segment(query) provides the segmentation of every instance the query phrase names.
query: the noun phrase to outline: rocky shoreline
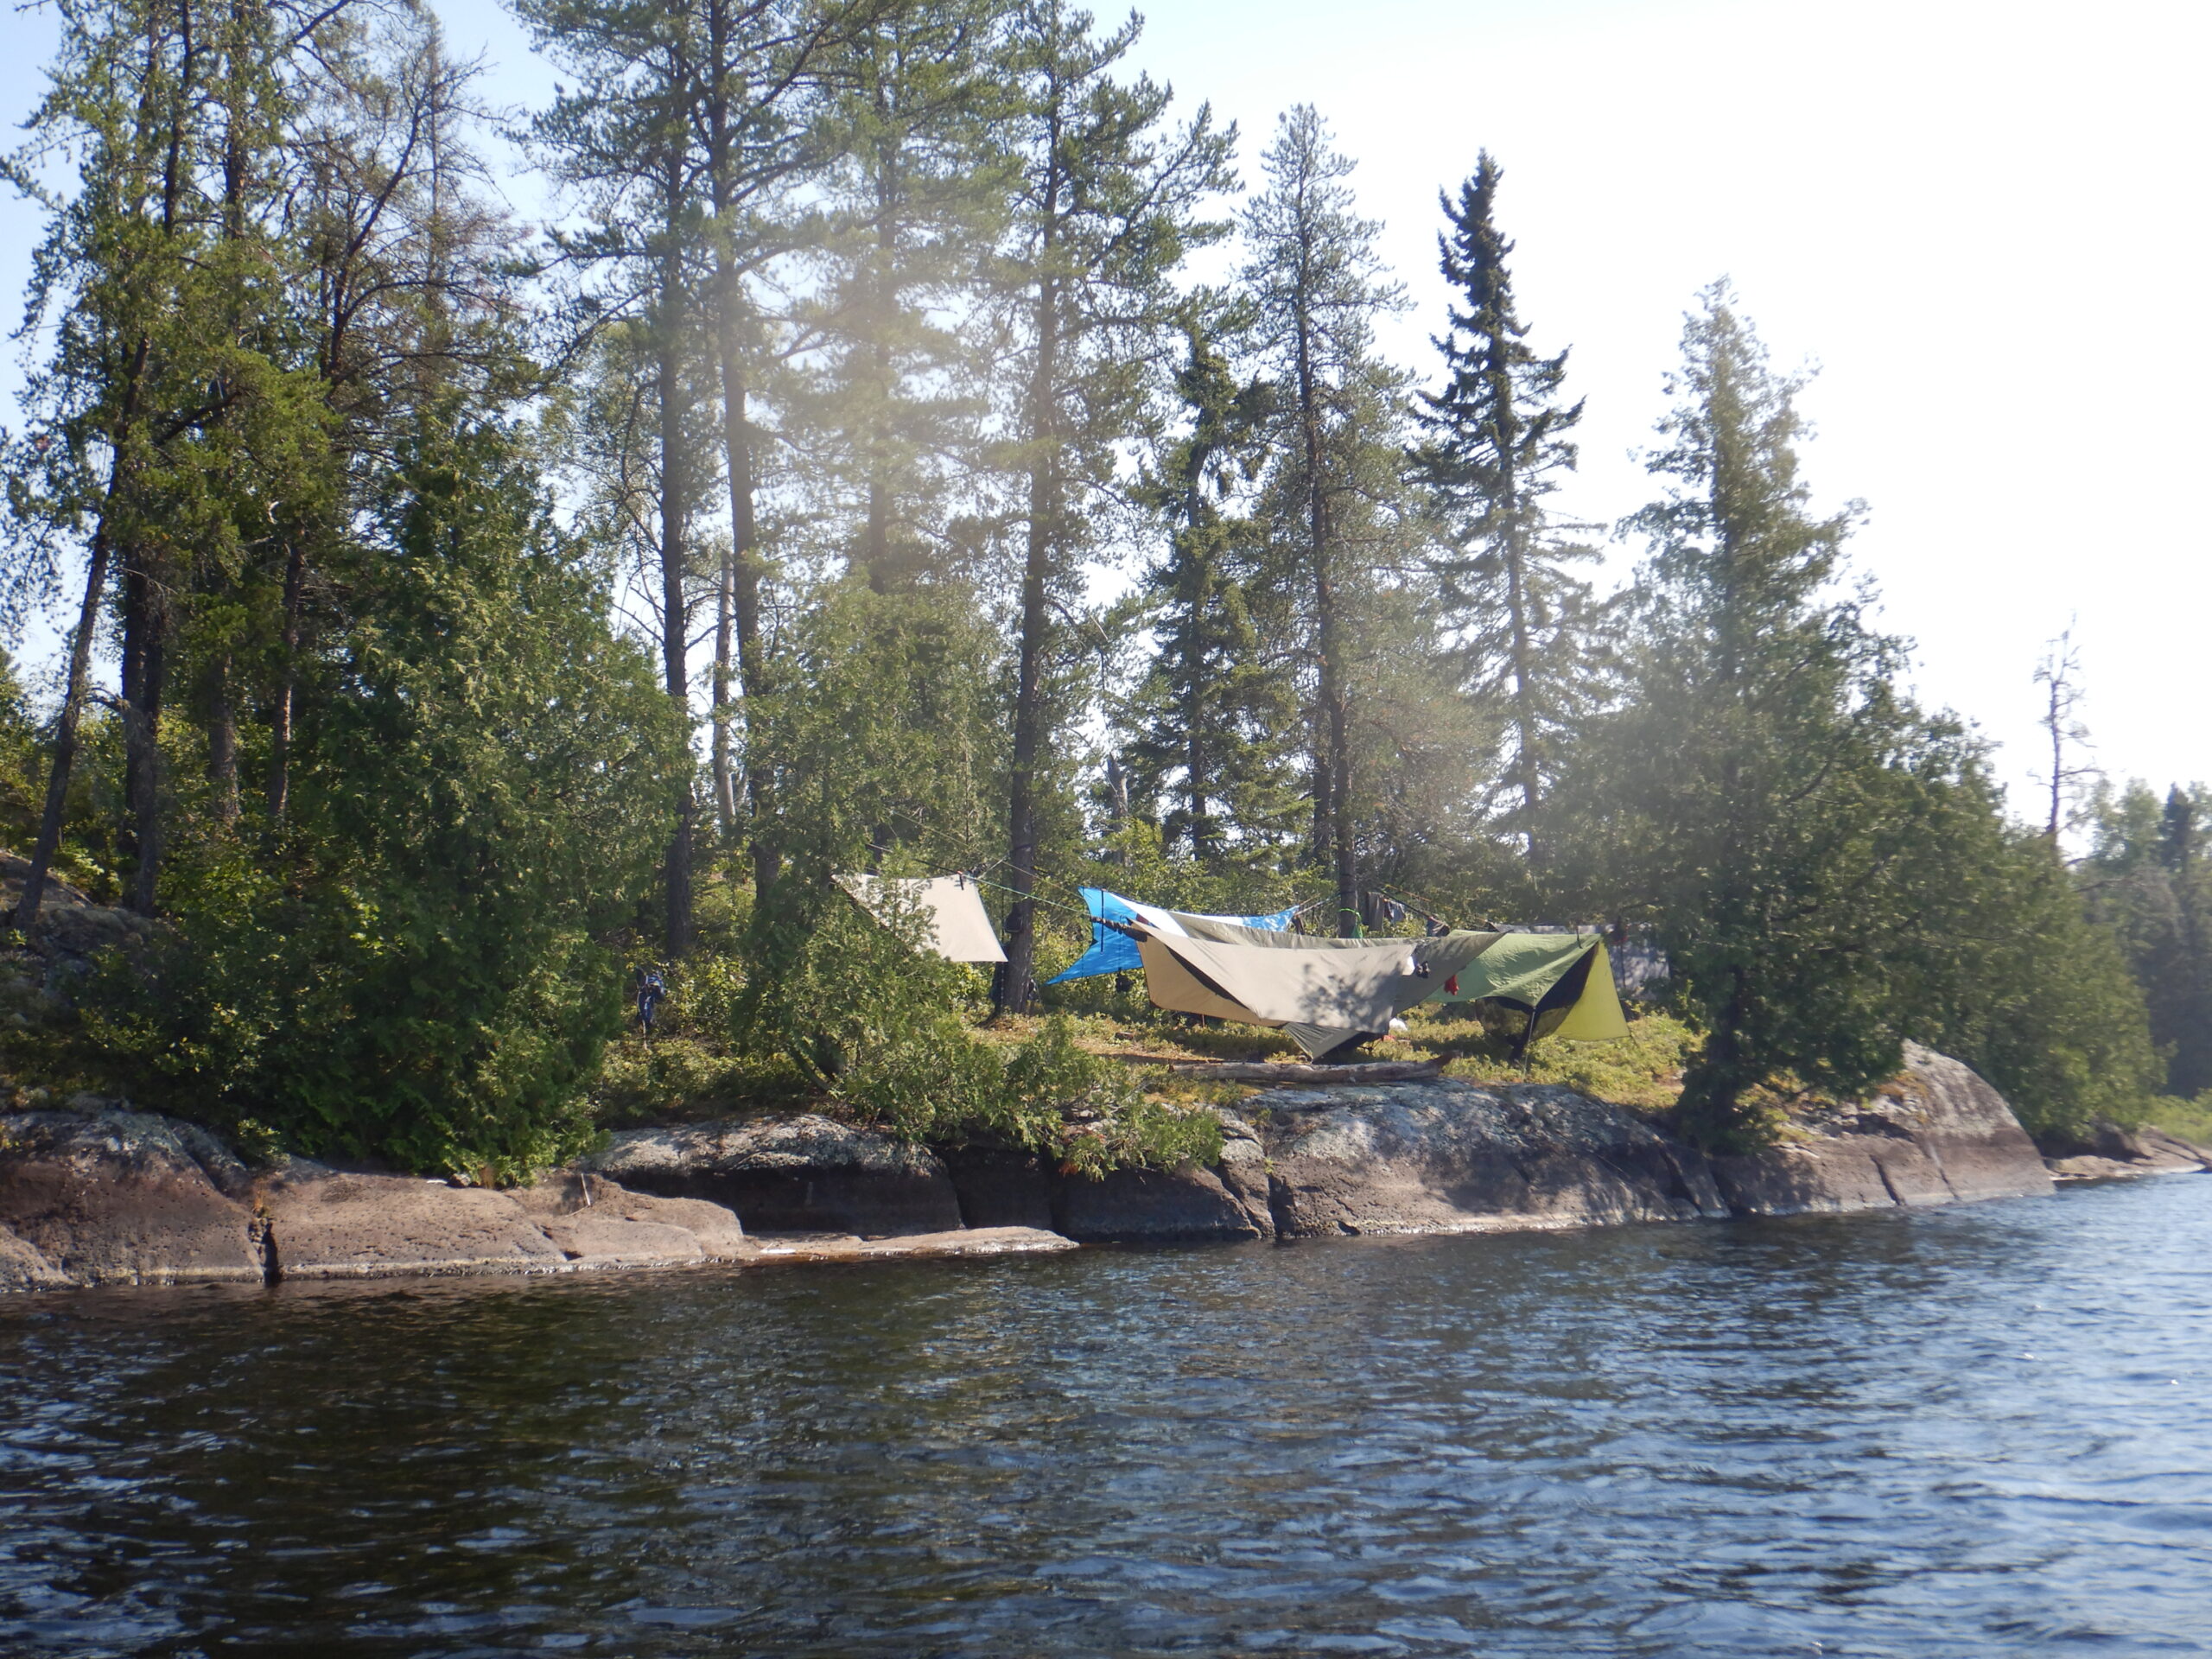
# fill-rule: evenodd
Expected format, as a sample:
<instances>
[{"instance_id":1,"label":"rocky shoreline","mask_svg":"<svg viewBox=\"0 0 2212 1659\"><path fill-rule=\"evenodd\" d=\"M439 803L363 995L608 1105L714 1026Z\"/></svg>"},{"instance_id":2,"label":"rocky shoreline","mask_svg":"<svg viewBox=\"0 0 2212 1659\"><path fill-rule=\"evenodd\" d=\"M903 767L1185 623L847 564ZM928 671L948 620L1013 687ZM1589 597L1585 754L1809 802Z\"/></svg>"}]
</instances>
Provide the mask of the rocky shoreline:
<instances>
[{"instance_id":1,"label":"rocky shoreline","mask_svg":"<svg viewBox=\"0 0 2212 1659\"><path fill-rule=\"evenodd\" d=\"M1215 1165L1078 1178L1002 1145L920 1147L811 1115L624 1132L583 1165L525 1189L499 1191L294 1161L251 1169L204 1129L83 1096L67 1108L0 1115L0 1289L62 1288L116 1283L254 1283L413 1274L562 1273L693 1265L1039 1252L1106 1243L1281 1240L1357 1235L1522 1230L1905 1207L2050 1193L2056 1180L2207 1169L2208 1153L2155 1132L2101 1131L2094 1144L2037 1150L1996 1091L1960 1062L1914 1048L1900 1077L1855 1108L1800 1116L1782 1143L1752 1156L1708 1158L1630 1112L1556 1086L1474 1084L1441 1077L1272 1088L1224 1113L1224 1151Z\"/></svg>"}]
</instances>

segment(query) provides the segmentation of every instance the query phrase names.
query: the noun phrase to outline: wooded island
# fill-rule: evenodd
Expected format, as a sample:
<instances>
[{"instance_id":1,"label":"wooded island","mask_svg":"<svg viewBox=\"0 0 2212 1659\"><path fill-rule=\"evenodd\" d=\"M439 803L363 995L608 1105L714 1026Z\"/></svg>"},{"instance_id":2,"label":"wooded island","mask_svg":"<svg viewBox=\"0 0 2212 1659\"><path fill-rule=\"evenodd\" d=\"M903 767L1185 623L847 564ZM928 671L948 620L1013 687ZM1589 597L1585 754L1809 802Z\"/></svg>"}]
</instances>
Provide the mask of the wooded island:
<instances>
[{"instance_id":1,"label":"wooded island","mask_svg":"<svg viewBox=\"0 0 2212 1659\"><path fill-rule=\"evenodd\" d=\"M1919 708L1846 550L1858 507L1815 505L1794 396L1725 282L1693 297L1649 458L1651 503L1616 528L1572 523L1554 508L1580 417L1567 351L1540 351L1511 283L1510 199L1489 155L1440 158L1439 251L1453 299L1426 362L1389 361L1376 324L1402 306L1321 111L1294 107L1257 149L1128 67L1138 31L1047 0L514 0L563 85L550 108L491 111L430 11L348 0L60 0L60 54L5 176L47 213L27 305L28 391L3 439L9 620L53 607L67 644L50 680L10 676L0 702L0 834L13 849L15 1008L0 1057L16 1096L105 1090L217 1128L243 1146L512 1182L576 1154L615 1122L802 1103L919 1138L990 1135L1084 1171L1218 1153L1203 1089L1117 1058L1273 1052L1268 1033L1172 1024L1124 980L1046 982L1094 944L1084 887L1215 917L1297 912L1309 932L1596 927L1658 965L1626 1046L1530 1054L1536 1072L1607 1089L1714 1151L1755 1146L1794 1099L1847 1098L1897 1073L1907 1040L1967 1062L2046 1135L2107 1120L2198 1122L2212 1077L2212 794L2075 789L2069 658L2049 661L2049 821L2010 817L1985 746L1951 713ZM957 874L980 885L1007 958L993 975L913 949L832 879ZM1513 1033L1442 1004L1371 1052L1503 1066ZM558 190L550 229L513 221L482 157L512 128ZM124 913L98 950L57 945L62 903ZM1587 575L1608 535L1646 550L1627 588L1601 594ZM648 971L667 993L650 1037L632 1006Z\"/></svg>"}]
</instances>

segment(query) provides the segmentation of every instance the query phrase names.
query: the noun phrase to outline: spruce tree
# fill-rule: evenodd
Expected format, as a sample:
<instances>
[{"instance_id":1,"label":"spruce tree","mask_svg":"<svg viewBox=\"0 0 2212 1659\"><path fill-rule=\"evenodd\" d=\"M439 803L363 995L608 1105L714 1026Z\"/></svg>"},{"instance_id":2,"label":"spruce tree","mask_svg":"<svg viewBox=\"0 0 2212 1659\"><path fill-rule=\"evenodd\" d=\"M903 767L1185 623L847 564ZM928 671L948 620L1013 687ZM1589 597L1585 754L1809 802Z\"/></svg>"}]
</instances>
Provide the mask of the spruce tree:
<instances>
[{"instance_id":1,"label":"spruce tree","mask_svg":"<svg viewBox=\"0 0 2212 1659\"><path fill-rule=\"evenodd\" d=\"M1156 467L1148 471L1140 496L1169 526L1168 556L1148 573L1147 596L1159 647L1138 693L1128 757L1140 787L1150 795L1170 790L1178 802L1161 819L1165 839L1205 863L1218 862L1231 849L1263 852L1281 839L1293 804L1287 740L1295 728L1296 697L1287 652L1263 636L1264 613L1251 590L1258 566L1258 527L1248 514L1222 509L1224 499L1249 482L1264 458L1263 435L1274 390L1261 381L1240 382L1196 316L1188 323L1187 359L1176 381L1189 428L1164 446Z\"/></svg>"},{"instance_id":2,"label":"spruce tree","mask_svg":"<svg viewBox=\"0 0 2212 1659\"><path fill-rule=\"evenodd\" d=\"M1497 785L1518 798L1510 818L1533 868L1541 861L1541 810L1567 734L1588 702L1596 671L1590 637L1592 591L1572 567L1595 559L1595 549L1571 541L1546 502L1577 461L1572 435L1583 407L1564 397L1567 353L1539 357L1516 307L1508 259L1515 246L1497 228L1494 211L1502 172L1485 150L1456 199L1440 199L1450 228L1439 238L1441 272L1454 291L1445 334L1433 339L1446 372L1441 390L1421 393L1417 417L1426 437L1412 452L1414 471L1440 518L1443 550L1433 560L1440 622L1453 636L1468 691L1502 716L1508 743Z\"/></svg>"},{"instance_id":3,"label":"spruce tree","mask_svg":"<svg viewBox=\"0 0 2212 1659\"><path fill-rule=\"evenodd\" d=\"M1287 518L1307 613L1313 675L1310 775L1313 802L1313 860L1332 874L1339 931L1358 930L1358 875L1351 709L1354 593L1371 577L1352 525L1369 512L1376 489L1395 484L1395 467L1377 473L1377 452L1396 453L1399 379L1373 353L1376 318L1404 303L1399 288L1385 280L1375 245L1381 226L1357 216L1347 180L1356 163L1334 149L1325 124L1313 107L1300 105L1284 115L1262 161L1268 187L1244 214L1246 259L1241 276L1256 308L1256 348L1281 390L1278 424L1282 457L1274 492Z\"/></svg>"}]
</instances>

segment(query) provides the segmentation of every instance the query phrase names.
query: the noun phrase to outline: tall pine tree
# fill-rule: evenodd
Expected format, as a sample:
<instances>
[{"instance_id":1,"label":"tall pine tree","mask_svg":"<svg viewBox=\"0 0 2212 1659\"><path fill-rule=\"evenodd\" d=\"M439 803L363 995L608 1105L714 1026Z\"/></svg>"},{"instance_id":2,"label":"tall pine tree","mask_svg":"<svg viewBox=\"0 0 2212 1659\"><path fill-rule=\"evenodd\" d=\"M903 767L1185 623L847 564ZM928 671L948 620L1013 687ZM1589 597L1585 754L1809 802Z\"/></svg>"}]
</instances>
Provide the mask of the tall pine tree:
<instances>
[{"instance_id":1,"label":"tall pine tree","mask_svg":"<svg viewBox=\"0 0 2212 1659\"><path fill-rule=\"evenodd\" d=\"M1572 434L1583 409L1564 397L1567 352L1539 357L1516 311L1508 259L1515 246L1497 228L1494 211L1502 172L1486 151L1456 199L1441 199L1450 229L1439 238L1441 272L1454 291L1445 334L1433 340L1446 372L1442 389L1421 394L1417 416L1426 437L1411 453L1415 478L1430 493L1446 550L1433 560L1441 623L1454 634L1469 692L1501 715L1508 742L1497 785L1518 798L1510 818L1533 868L1541 862L1541 812L1567 733L1587 704L1595 672L1590 634L1592 591L1573 567L1596 559L1596 550L1570 540L1546 502L1577 461Z\"/></svg>"},{"instance_id":2,"label":"tall pine tree","mask_svg":"<svg viewBox=\"0 0 2212 1659\"><path fill-rule=\"evenodd\" d=\"M1372 473L1377 439L1395 444L1399 380L1373 352L1377 316L1403 305L1401 290L1385 279L1375 244L1382 226L1358 216L1347 180L1356 163L1335 149L1326 125L1313 107L1300 105L1284 115L1262 161L1268 188L1247 207L1243 224L1247 256L1242 276L1256 308L1255 344L1281 391L1278 424L1282 460L1274 484L1304 589L1313 674L1310 775L1314 810L1313 856L1332 876L1338 930L1351 935L1359 927L1352 698L1356 590L1370 577L1354 531L1377 486L1390 481Z\"/></svg>"},{"instance_id":3,"label":"tall pine tree","mask_svg":"<svg viewBox=\"0 0 2212 1659\"><path fill-rule=\"evenodd\" d=\"M1157 390L1149 359L1178 311L1170 280L1187 252L1223 232L1201 216L1205 201L1228 186L1233 134L1217 131L1205 106L1179 128L1166 120L1171 92L1141 76L1123 81L1117 70L1137 38L1137 19L1104 37L1093 35L1090 16L1058 0L1027 0L1015 15L1008 48L1008 74L1019 89L1019 170L1008 237L997 264L1004 309L1019 341L1007 465L1019 493L1020 566L1008 817L1008 882L1016 894L1005 921L1007 958L1001 1006L1017 1011L1027 1007L1034 950L1033 891L1055 707L1052 695L1055 659L1065 645L1059 618L1076 594L1091 512L1117 470L1116 446L1141 426Z\"/></svg>"}]
</instances>

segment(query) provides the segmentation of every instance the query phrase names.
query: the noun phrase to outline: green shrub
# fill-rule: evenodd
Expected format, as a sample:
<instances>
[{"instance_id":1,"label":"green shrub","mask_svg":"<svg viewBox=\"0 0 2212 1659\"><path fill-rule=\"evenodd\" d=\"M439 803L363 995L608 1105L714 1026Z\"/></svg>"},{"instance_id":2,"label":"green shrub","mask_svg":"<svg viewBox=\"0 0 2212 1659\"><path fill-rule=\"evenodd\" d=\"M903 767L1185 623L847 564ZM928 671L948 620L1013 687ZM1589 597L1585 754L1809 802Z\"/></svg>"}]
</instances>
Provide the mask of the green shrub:
<instances>
[{"instance_id":1,"label":"green shrub","mask_svg":"<svg viewBox=\"0 0 2212 1659\"><path fill-rule=\"evenodd\" d=\"M961 1015L980 1004L986 988L980 973L917 948L924 931L920 918L890 908L888 923L879 923L839 892L809 888L788 880L757 913L743 989L729 1001L734 1047L760 1060L777 1056L790 1062L858 1119L916 1142L993 1136L1046 1156L1068 1170L1090 1173L1131 1165L1171 1165L1187 1157L1208 1161L1220 1154L1220 1123L1211 1113L1147 1100L1126 1065L1083 1051L1067 1019L1054 1015L1029 1042L1001 1046L978 1039Z\"/></svg>"},{"instance_id":2,"label":"green shrub","mask_svg":"<svg viewBox=\"0 0 2212 1659\"><path fill-rule=\"evenodd\" d=\"M377 577L316 669L315 719L302 722L289 816L255 851L246 836L210 836L178 847L163 893L172 922L140 957L111 962L86 997L87 1024L111 1051L167 1078L184 1108L225 1128L252 1121L266 1138L301 1152L382 1158L406 1168L515 1178L576 1152L594 1132L580 1096L625 1019L624 963L607 941L649 888L686 757L683 732L642 653L608 632L603 585L561 536L507 435L485 429L429 440L391 481L369 548Z\"/></svg>"}]
</instances>

